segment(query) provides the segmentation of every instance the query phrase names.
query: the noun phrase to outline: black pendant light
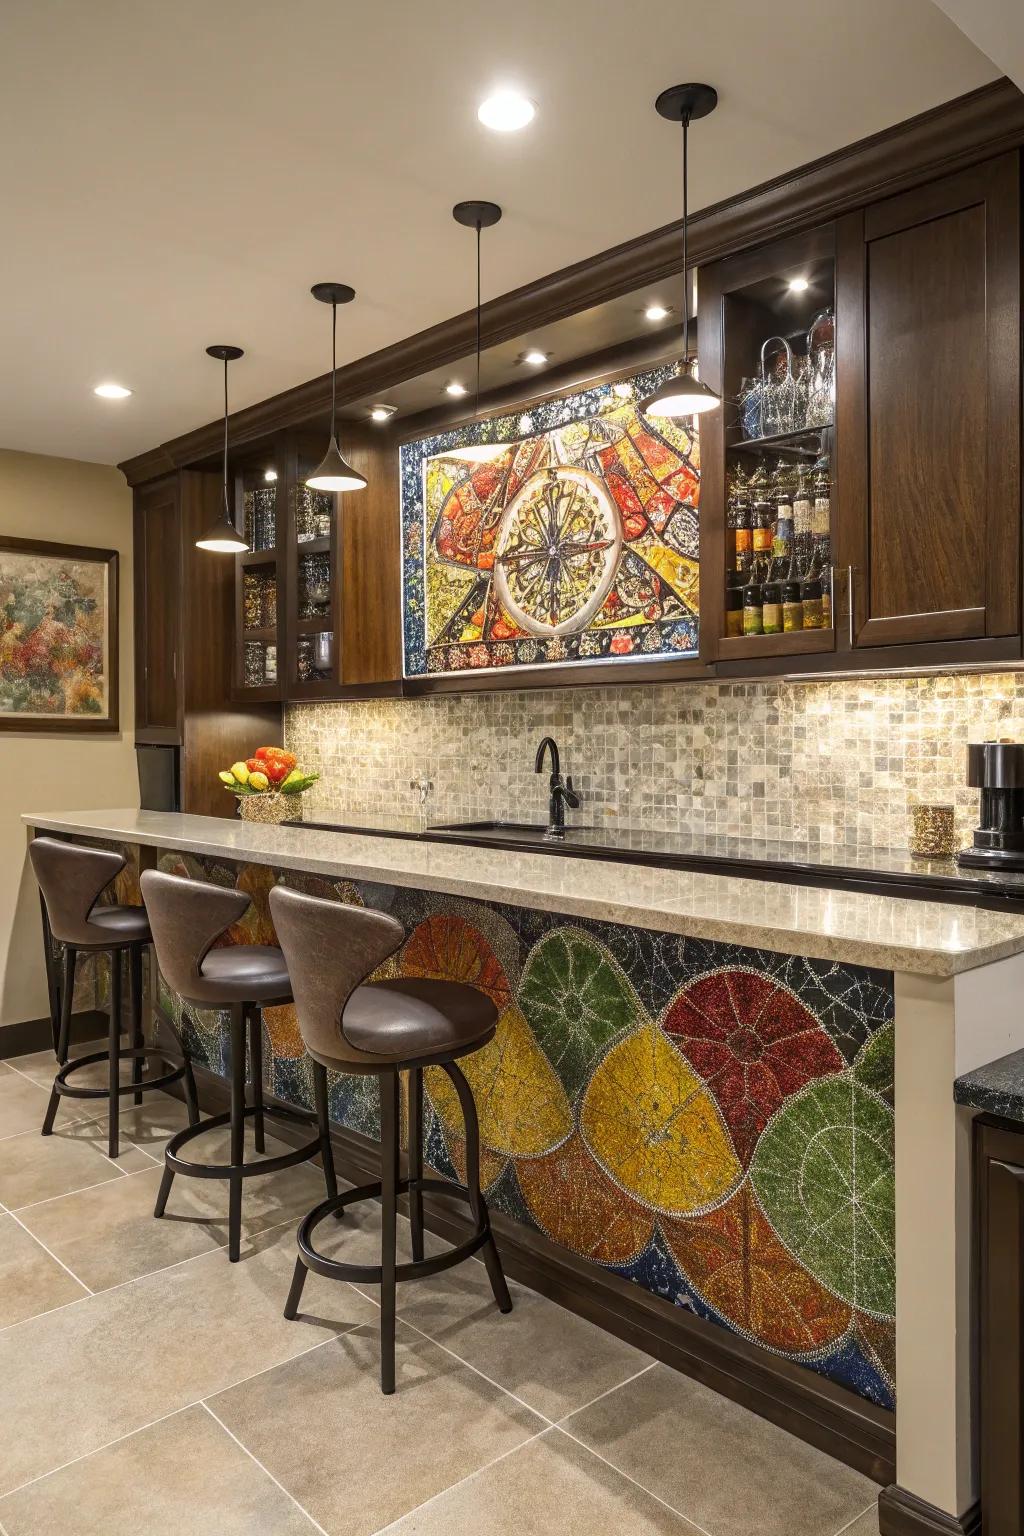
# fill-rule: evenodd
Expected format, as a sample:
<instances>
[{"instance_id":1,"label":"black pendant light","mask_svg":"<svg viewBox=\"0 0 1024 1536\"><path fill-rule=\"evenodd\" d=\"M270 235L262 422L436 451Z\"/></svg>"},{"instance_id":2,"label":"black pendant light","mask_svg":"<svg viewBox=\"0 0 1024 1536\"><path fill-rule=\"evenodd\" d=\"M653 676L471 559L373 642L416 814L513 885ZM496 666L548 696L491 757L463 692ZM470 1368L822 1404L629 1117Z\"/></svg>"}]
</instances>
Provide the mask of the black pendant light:
<instances>
[{"instance_id":1,"label":"black pendant light","mask_svg":"<svg viewBox=\"0 0 1024 1536\"><path fill-rule=\"evenodd\" d=\"M355 296L355 290L348 285L334 282L321 282L312 286L311 293L319 301L332 306L332 395L331 440L325 457L313 473L305 479L305 484L312 489L334 492L353 491L367 487L367 480L344 459L338 446L336 416L336 318L338 305L351 302Z\"/></svg>"},{"instance_id":2,"label":"black pendant light","mask_svg":"<svg viewBox=\"0 0 1024 1536\"><path fill-rule=\"evenodd\" d=\"M228 491L228 363L245 355L240 347L225 345L214 345L206 349L208 355L223 362L224 376L224 436L223 459L223 505L219 516L202 537L196 540L196 547L213 552L230 553L244 553L249 547L245 539L238 531L232 518Z\"/></svg>"},{"instance_id":3,"label":"black pendant light","mask_svg":"<svg viewBox=\"0 0 1024 1536\"><path fill-rule=\"evenodd\" d=\"M502 216L502 209L495 203L477 200L467 200L456 204L452 211L453 219L462 226L476 229L476 334L475 355L476 369L474 419L479 422L480 411L481 349L481 231L498 223ZM506 451L508 444L484 441L451 450L446 456L473 463L482 463L492 461Z\"/></svg>"},{"instance_id":4,"label":"black pendant light","mask_svg":"<svg viewBox=\"0 0 1024 1536\"><path fill-rule=\"evenodd\" d=\"M717 105L718 97L715 89L707 84L691 83L668 88L657 97L655 104L657 112L670 121L683 124L683 210L682 233L683 285L683 354L679 371L640 404L641 413L655 417L684 418L703 413L721 406L721 397L694 377L695 358L691 358L689 348L690 281L687 266L688 186L688 133L690 122L707 116Z\"/></svg>"}]
</instances>

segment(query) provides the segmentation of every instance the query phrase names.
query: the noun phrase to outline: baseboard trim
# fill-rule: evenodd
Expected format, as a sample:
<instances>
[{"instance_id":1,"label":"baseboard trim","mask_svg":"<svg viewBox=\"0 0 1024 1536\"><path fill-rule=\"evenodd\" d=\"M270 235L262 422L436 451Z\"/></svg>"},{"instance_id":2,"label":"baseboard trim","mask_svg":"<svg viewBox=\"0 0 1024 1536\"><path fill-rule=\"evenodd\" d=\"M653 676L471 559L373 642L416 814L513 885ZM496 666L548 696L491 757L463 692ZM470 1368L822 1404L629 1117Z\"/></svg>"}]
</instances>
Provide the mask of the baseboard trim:
<instances>
[{"instance_id":1,"label":"baseboard trim","mask_svg":"<svg viewBox=\"0 0 1024 1536\"><path fill-rule=\"evenodd\" d=\"M773 1355L681 1308L674 1308L648 1292L587 1262L520 1224L494 1212L493 1223L505 1267L510 1276L813 1445L884 1485L895 1478L895 1415L873 1405L803 1367ZM339 1175L357 1184L380 1176L379 1145L356 1133L334 1125L331 1133ZM468 1235L470 1224L458 1202L427 1197L425 1219L431 1230L454 1242ZM222 1077L199 1067L195 1068L201 1109L216 1113L229 1107L229 1087ZM303 1128L281 1121L273 1129L282 1140L298 1144L305 1138ZM180 1097L180 1083L167 1090Z\"/></svg>"},{"instance_id":2,"label":"baseboard trim","mask_svg":"<svg viewBox=\"0 0 1024 1536\"><path fill-rule=\"evenodd\" d=\"M982 1526L980 1506L976 1500L963 1515L956 1517L945 1512L893 1483L881 1490L878 1503L879 1528L880 1536L979 1536Z\"/></svg>"},{"instance_id":3,"label":"baseboard trim","mask_svg":"<svg viewBox=\"0 0 1024 1536\"><path fill-rule=\"evenodd\" d=\"M49 1017L0 1026L0 1061L46 1049L52 1050L52 1033ZM86 1010L73 1015L71 1026L71 1043L81 1043L106 1037L108 1030L107 1014L99 1010Z\"/></svg>"}]
</instances>

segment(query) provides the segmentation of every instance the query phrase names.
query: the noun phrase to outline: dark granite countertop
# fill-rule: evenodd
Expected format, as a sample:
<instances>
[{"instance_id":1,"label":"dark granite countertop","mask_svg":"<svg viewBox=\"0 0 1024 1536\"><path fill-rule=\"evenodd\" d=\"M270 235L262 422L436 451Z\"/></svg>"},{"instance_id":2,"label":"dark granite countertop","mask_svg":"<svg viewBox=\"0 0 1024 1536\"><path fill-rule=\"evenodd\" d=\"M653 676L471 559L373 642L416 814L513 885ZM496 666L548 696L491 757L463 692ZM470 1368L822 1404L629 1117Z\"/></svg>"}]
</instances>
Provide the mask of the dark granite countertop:
<instances>
[{"instance_id":1,"label":"dark granite countertop","mask_svg":"<svg viewBox=\"0 0 1024 1536\"><path fill-rule=\"evenodd\" d=\"M1024 1123L1024 1050L1019 1050L1000 1058L957 1079L954 1085L954 1101L1009 1120Z\"/></svg>"}]
</instances>

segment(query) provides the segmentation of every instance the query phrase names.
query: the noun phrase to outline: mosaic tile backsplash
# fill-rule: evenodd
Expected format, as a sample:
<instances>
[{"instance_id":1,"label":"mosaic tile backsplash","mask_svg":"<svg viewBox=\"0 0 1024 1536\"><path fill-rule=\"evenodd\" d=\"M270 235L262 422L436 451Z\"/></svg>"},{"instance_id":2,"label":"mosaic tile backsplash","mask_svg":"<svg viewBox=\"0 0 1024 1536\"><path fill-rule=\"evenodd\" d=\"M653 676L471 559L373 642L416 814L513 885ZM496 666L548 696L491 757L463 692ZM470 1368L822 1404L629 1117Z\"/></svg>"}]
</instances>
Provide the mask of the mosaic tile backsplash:
<instances>
[{"instance_id":1,"label":"mosaic tile backsplash","mask_svg":"<svg viewBox=\"0 0 1024 1536\"><path fill-rule=\"evenodd\" d=\"M1024 674L992 673L982 675L810 683L645 685L438 696L432 698L291 706L286 712L286 744L324 776L307 797L306 816L422 816L430 822L492 818L545 819L547 778L533 773L534 752L543 734L554 735L585 804L574 821L847 846L907 848L913 804L953 802L963 844L977 823L977 791L965 787L967 741L997 737L1024 740ZM414 782L430 784L425 806Z\"/></svg>"}]
</instances>

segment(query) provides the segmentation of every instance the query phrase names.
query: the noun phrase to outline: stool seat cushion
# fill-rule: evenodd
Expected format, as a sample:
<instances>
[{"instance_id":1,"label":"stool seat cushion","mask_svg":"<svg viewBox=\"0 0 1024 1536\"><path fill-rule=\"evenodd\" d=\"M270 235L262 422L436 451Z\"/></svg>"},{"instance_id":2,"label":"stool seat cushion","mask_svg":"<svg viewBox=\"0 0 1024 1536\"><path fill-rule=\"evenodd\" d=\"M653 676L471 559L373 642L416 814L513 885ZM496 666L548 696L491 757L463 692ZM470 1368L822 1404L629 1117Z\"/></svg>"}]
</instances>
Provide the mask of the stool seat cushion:
<instances>
[{"instance_id":1,"label":"stool seat cushion","mask_svg":"<svg viewBox=\"0 0 1024 1536\"><path fill-rule=\"evenodd\" d=\"M149 942L151 937L148 915L145 907L138 905L116 906L94 906L88 917L89 927L98 930L95 941L98 945L106 941L112 945L133 942Z\"/></svg>"},{"instance_id":2,"label":"stool seat cushion","mask_svg":"<svg viewBox=\"0 0 1024 1536\"><path fill-rule=\"evenodd\" d=\"M422 978L405 978L361 985L350 996L342 1015L342 1031L349 1045L373 1055L400 1062L460 1052L484 1042L494 1030L498 1015L494 1003L476 988L460 983Z\"/></svg>"},{"instance_id":3,"label":"stool seat cushion","mask_svg":"<svg viewBox=\"0 0 1024 1536\"><path fill-rule=\"evenodd\" d=\"M192 983L193 1001L206 1003L263 1002L282 1002L291 1000L291 984L283 954L277 947L233 945L210 950L202 961L198 983Z\"/></svg>"}]
</instances>

